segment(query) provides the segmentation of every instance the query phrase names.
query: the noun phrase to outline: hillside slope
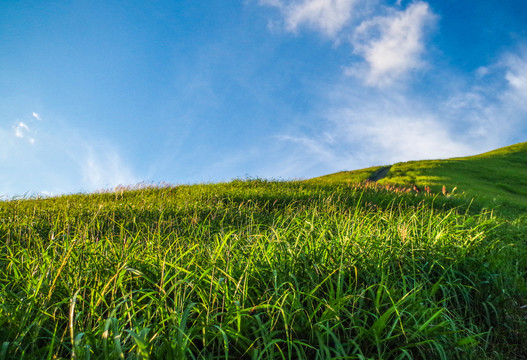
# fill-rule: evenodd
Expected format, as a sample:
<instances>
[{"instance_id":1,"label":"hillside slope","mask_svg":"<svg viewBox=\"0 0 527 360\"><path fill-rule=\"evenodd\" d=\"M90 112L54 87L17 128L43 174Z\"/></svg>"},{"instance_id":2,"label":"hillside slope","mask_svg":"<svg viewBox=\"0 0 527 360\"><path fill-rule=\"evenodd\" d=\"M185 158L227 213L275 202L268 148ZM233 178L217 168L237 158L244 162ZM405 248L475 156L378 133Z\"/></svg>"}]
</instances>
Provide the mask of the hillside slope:
<instances>
[{"instance_id":1,"label":"hillside slope","mask_svg":"<svg viewBox=\"0 0 527 360\"><path fill-rule=\"evenodd\" d=\"M341 172L320 177L311 180L331 183L336 182L359 182L367 180L377 181L381 184L390 184L421 187L428 186L435 192L441 192L443 185L450 194L455 189L455 193L464 195L474 199L480 206L510 211L516 211L522 209L527 209L527 141L474 156L454 158L442 160L428 160L397 163L390 166L382 166L352 171ZM382 177L378 176L382 171Z\"/></svg>"}]
</instances>

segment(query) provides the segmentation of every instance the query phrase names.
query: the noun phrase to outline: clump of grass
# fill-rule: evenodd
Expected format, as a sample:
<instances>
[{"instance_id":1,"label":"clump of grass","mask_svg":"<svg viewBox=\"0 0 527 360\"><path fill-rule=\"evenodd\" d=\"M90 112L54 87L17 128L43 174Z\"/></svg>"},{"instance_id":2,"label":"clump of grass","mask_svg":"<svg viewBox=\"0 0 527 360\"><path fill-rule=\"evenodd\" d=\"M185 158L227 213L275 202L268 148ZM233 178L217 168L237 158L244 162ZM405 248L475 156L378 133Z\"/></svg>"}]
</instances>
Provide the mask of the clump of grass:
<instances>
[{"instance_id":1,"label":"clump of grass","mask_svg":"<svg viewBox=\"0 0 527 360\"><path fill-rule=\"evenodd\" d=\"M503 265L513 257L507 247L521 225L507 223L508 239L499 237L506 229L490 214L472 214L455 199L392 191L385 188L293 182L270 182L258 180L222 184L151 188L44 199L17 200L0 203L0 285L0 358L151 359L395 359L436 358L440 359L509 358L514 351L520 358L523 322L518 321L524 296L522 263ZM513 334L504 343L502 334Z\"/></svg>"}]
</instances>

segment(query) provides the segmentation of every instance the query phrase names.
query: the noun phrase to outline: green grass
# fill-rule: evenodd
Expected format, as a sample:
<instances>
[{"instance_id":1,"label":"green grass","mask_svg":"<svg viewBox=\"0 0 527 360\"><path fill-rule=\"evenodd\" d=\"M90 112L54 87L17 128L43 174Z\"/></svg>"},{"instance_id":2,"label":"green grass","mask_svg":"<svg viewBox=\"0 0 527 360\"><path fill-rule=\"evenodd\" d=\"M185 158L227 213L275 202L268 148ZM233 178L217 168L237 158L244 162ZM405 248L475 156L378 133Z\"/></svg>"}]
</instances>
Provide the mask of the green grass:
<instances>
[{"instance_id":1,"label":"green grass","mask_svg":"<svg viewBox=\"0 0 527 360\"><path fill-rule=\"evenodd\" d=\"M367 181L375 172L382 168L382 166L373 167L352 171L344 171L332 174L319 177L313 180L319 183L333 184L336 183L359 183Z\"/></svg>"},{"instance_id":2,"label":"green grass","mask_svg":"<svg viewBox=\"0 0 527 360\"><path fill-rule=\"evenodd\" d=\"M41 199L19 199L0 203L0 359L431 359L505 359L524 358L527 341L525 272L527 268L526 221L500 219L487 212L474 213L464 198L418 194L353 183L333 183L326 181L298 182L236 181L225 184L182 186Z\"/></svg>"},{"instance_id":3,"label":"green grass","mask_svg":"<svg viewBox=\"0 0 527 360\"><path fill-rule=\"evenodd\" d=\"M521 211L527 211L527 143L521 143L479 155L469 157L438 160L413 161L394 164L385 178L378 181L382 184L389 184L403 186L417 185L422 188L427 185L436 193L441 192L443 185L450 194L455 189L455 193L462 194L469 200L473 199L477 207L496 210L502 214L513 218ZM315 179L329 183L334 182L355 182L359 179L367 179L378 168L370 168L356 171L342 172Z\"/></svg>"}]
</instances>

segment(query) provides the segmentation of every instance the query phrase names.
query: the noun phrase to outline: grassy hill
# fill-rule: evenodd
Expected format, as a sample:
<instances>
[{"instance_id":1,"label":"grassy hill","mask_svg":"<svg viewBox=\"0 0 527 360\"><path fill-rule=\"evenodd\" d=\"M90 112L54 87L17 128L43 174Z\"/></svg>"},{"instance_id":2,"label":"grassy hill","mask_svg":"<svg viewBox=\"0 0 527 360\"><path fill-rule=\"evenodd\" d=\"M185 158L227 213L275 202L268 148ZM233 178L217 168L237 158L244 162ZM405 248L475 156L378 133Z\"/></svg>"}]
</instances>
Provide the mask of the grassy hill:
<instances>
[{"instance_id":1,"label":"grassy hill","mask_svg":"<svg viewBox=\"0 0 527 360\"><path fill-rule=\"evenodd\" d=\"M520 210L527 210L527 142L502 148L482 154L468 157L439 160L428 160L399 163L388 166L341 172L321 177L314 180L330 183L355 182L368 180L375 177L375 173L382 169L390 169L377 183L381 184L388 184L404 186L411 186L416 185L421 188L428 186L436 193L441 192L443 185L450 194L455 187L455 193L462 194L469 198L473 198L480 206L513 214Z\"/></svg>"},{"instance_id":2,"label":"grassy hill","mask_svg":"<svg viewBox=\"0 0 527 360\"><path fill-rule=\"evenodd\" d=\"M124 189L94 194L77 194L45 199L17 199L0 202L0 359L401 359L525 359L527 355L527 222L513 207L505 220L485 211L477 212L466 197L417 193L380 183L429 185L438 188L443 183L477 195L491 191L502 199L511 192L499 183L517 188L511 177L505 183L505 170L520 179L522 171L520 163L525 144L470 158L399 164L334 175L311 181L281 182L254 180L216 184L154 188ZM376 183L362 180L383 177Z\"/></svg>"}]
</instances>

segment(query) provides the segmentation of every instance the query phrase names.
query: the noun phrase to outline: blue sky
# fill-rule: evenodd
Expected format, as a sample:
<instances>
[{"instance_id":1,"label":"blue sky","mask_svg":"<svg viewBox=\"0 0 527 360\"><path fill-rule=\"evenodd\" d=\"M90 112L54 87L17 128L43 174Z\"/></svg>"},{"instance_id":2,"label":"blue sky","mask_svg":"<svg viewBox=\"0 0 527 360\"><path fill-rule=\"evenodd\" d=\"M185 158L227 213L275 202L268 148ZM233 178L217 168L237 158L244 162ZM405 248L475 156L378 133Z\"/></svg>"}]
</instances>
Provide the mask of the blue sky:
<instances>
[{"instance_id":1,"label":"blue sky","mask_svg":"<svg viewBox=\"0 0 527 360\"><path fill-rule=\"evenodd\" d=\"M485 1L323 0L190 0L94 1L2 0L0 10L0 198L26 195L88 192L144 182L177 184L227 181L235 178L258 177L273 179L307 178L334 172L402 161L470 155L527 140L527 3L522 0Z\"/></svg>"}]
</instances>

